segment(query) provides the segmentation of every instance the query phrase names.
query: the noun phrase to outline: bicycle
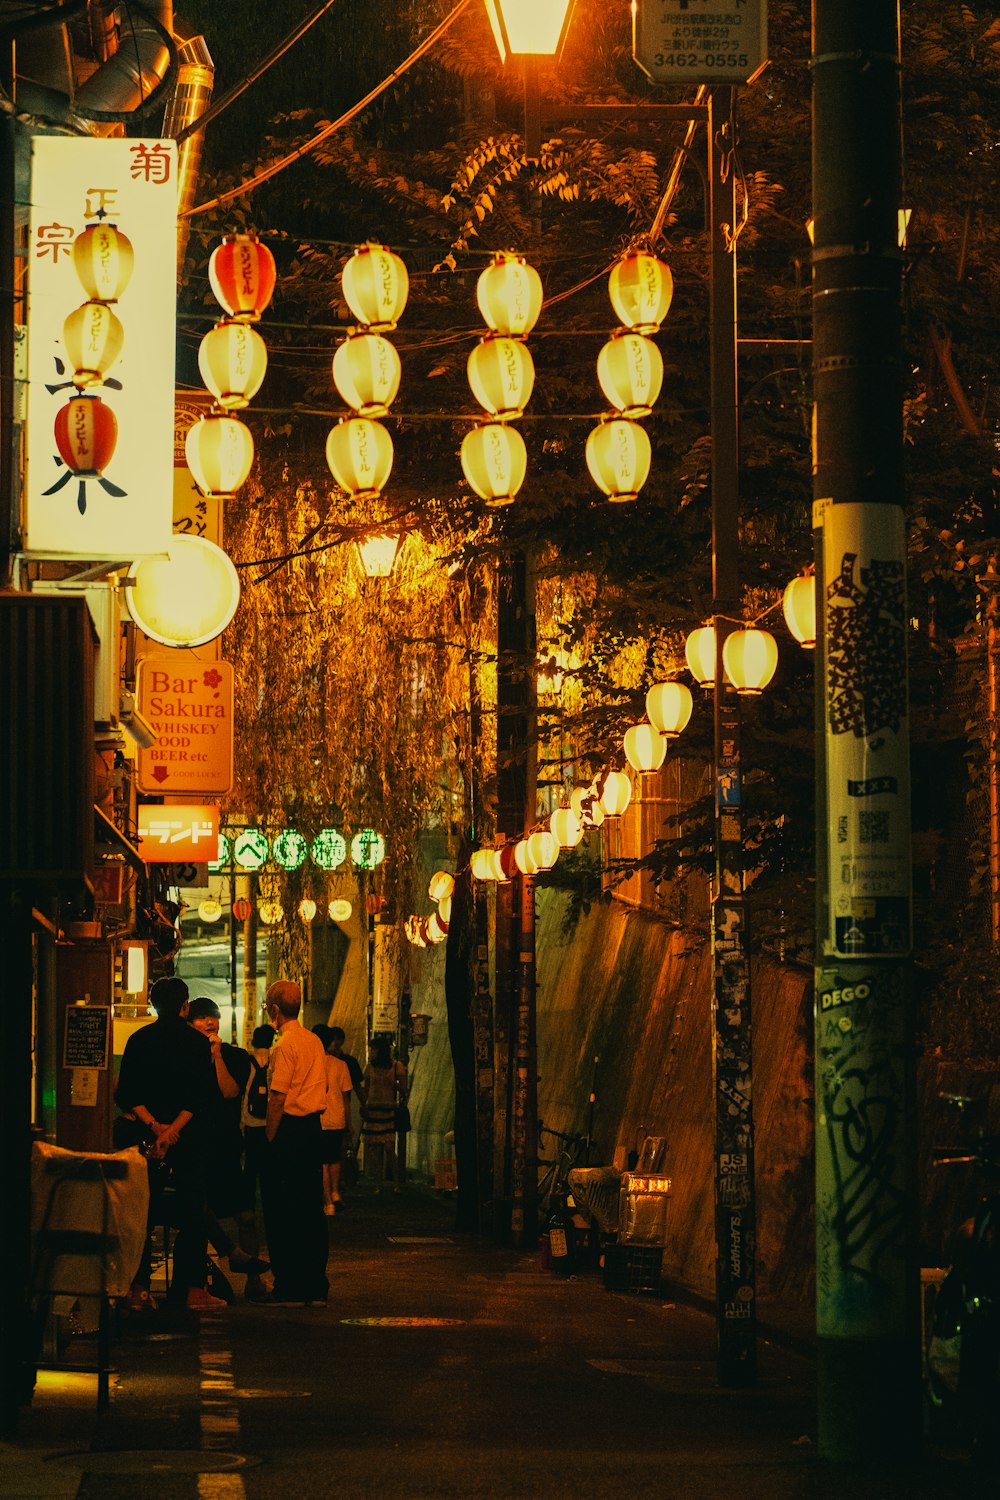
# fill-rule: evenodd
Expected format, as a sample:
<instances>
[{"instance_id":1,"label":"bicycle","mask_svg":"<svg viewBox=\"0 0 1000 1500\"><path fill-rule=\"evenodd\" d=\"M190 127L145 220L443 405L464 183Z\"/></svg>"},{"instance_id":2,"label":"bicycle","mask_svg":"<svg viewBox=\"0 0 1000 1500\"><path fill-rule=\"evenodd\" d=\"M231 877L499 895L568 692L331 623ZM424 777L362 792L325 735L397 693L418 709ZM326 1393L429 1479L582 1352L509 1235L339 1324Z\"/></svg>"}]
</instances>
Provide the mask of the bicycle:
<instances>
[{"instance_id":1,"label":"bicycle","mask_svg":"<svg viewBox=\"0 0 1000 1500\"><path fill-rule=\"evenodd\" d=\"M538 1120L539 1142L546 1135L559 1144L554 1159L539 1158L538 1197L539 1220L542 1227L546 1224L554 1204L562 1201L568 1193L568 1176L573 1169L589 1165L592 1143L589 1135L569 1134L545 1127L543 1121Z\"/></svg>"}]
</instances>

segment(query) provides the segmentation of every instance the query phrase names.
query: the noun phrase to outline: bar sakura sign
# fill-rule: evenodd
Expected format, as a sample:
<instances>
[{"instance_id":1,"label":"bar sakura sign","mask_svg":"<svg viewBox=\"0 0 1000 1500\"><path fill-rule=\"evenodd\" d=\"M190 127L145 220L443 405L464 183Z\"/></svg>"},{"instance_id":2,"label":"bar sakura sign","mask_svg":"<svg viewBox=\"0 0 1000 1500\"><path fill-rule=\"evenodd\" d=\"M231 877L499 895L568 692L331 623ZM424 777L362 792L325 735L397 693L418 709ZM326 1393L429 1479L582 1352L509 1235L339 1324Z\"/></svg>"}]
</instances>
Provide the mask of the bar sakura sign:
<instances>
[{"instance_id":1,"label":"bar sakura sign","mask_svg":"<svg viewBox=\"0 0 1000 1500\"><path fill-rule=\"evenodd\" d=\"M233 667L227 661L200 662L175 653L141 657L137 664L137 701L140 714L150 723L158 736L152 745L138 749L137 773L140 792L214 797L230 790L233 778Z\"/></svg>"},{"instance_id":2,"label":"bar sakura sign","mask_svg":"<svg viewBox=\"0 0 1000 1500\"><path fill-rule=\"evenodd\" d=\"M138 810L138 854L145 863L174 864L178 862L203 862L217 847L219 824L219 810L217 806L176 804L160 805L140 804Z\"/></svg>"},{"instance_id":3,"label":"bar sakura sign","mask_svg":"<svg viewBox=\"0 0 1000 1500\"><path fill-rule=\"evenodd\" d=\"M37 135L31 142L30 241L28 251L28 372L24 517L25 552L30 556L125 561L164 554L170 540L173 499L174 358L176 313L176 145L172 141Z\"/></svg>"}]
</instances>

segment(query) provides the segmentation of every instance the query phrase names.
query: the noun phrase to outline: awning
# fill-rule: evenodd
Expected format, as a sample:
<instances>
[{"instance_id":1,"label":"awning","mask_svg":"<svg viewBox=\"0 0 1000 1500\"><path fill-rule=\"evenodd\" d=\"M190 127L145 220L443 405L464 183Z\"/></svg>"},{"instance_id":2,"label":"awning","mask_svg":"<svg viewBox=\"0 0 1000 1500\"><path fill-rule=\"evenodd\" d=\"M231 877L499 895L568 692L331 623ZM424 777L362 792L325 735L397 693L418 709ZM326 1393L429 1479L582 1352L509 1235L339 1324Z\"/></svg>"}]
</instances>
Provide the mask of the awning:
<instances>
[{"instance_id":1,"label":"awning","mask_svg":"<svg viewBox=\"0 0 1000 1500\"><path fill-rule=\"evenodd\" d=\"M146 865L139 855L137 847L125 836L100 808L94 805L95 821L95 842L109 845L125 857L128 863L140 874L146 874Z\"/></svg>"}]
</instances>

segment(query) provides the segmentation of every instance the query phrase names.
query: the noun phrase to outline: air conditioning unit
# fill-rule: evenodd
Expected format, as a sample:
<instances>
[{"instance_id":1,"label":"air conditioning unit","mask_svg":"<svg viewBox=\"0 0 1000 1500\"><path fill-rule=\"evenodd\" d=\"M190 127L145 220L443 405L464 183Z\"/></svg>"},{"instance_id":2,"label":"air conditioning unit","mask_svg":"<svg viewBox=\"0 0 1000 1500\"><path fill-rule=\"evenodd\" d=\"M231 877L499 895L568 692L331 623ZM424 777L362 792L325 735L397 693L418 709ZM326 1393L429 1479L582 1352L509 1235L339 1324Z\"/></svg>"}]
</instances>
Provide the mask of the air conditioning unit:
<instances>
[{"instance_id":1,"label":"air conditioning unit","mask_svg":"<svg viewBox=\"0 0 1000 1500\"><path fill-rule=\"evenodd\" d=\"M121 669L121 617L119 589L116 584L108 582L68 583L54 583L48 580L39 580L32 584L32 593L56 596L82 596L86 601L99 640L95 655L94 722L97 727L112 727L118 725Z\"/></svg>"}]
</instances>

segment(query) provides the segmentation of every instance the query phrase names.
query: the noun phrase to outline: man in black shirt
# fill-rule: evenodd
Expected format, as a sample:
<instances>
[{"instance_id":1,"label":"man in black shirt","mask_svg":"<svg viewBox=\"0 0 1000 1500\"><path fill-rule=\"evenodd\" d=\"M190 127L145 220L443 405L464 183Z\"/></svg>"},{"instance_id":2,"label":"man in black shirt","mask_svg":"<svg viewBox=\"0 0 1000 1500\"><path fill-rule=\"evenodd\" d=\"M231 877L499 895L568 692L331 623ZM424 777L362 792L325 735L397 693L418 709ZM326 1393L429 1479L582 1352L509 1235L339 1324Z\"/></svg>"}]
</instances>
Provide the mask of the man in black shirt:
<instances>
[{"instance_id":1,"label":"man in black shirt","mask_svg":"<svg viewBox=\"0 0 1000 1500\"><path fill-rule=\"evenodd\" d=\"M205 1291L207 1248L204 1214L205 1192L205 1146L212 1124L215 1088L211 1049L207 1039L186 1023L189 991L184 981L174 976L157 980L150 990L150 1002L158 1020L134 1033L126 1043L114 1099L126 1120L134 1121L135 1140L144 1133L150 1164L150 1229L158 1221L164 1172L157 1164L166 1163L174 1196L174 1215L177 1231L174 1248L171 1296L195 1311L223 1307L227 1304ZM152 1305L149 1296L149 1244L130 1302L134 1305Z\"/></svg>"}]
</instances>

